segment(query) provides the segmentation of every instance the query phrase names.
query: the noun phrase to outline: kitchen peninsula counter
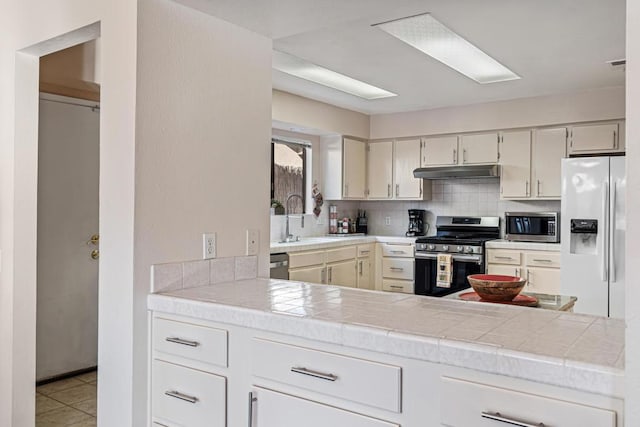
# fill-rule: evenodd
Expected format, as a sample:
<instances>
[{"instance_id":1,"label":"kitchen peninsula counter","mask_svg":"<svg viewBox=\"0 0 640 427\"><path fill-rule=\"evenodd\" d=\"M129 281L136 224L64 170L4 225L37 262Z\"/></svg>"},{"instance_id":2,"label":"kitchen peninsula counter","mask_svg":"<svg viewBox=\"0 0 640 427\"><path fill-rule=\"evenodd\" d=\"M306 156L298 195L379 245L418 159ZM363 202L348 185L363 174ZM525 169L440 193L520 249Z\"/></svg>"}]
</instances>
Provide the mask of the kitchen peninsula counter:
<instances>
[{"instance_id":1,"label":"kitchen peninsula counter","mask_svg":"<svg viewBox=\"0 0 640 427\"><path fill-rule=\"evenodd\" d=\"M291 336L340 346L464 368L609 396L622 397L624 372L624 322L619 320L517 307L442 299L403 294L395 294L289 281L258 278L154 294L148 296L148 308L153 311Z\"/></svg>"}]
</instances>

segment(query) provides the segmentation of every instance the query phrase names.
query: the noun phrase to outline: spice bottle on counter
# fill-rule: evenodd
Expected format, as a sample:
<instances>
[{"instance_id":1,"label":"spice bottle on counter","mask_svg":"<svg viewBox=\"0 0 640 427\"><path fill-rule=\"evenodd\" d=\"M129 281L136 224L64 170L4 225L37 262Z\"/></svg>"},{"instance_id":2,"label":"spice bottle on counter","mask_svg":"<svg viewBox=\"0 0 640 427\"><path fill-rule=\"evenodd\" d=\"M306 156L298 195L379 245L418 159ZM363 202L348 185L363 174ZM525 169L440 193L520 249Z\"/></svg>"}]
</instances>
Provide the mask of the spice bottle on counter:
<instances>
[{"instance_id":1,"label":"spice bottle on counter","mask_svg":"<svg viewBox=\"0 0 640 427\"><path fill-rule=\"evenodd\" d=\"M349 232L349 218L346 218L346 217L342 219L342 233L344 234L348 234Z\"/></svg>"},{"instance_id":2,"label":"spice bottle on counter","mask_svg":"<svg viewBox=\"0 0 640 427\"><path fill-rule=\"evenodd\" d=\"M335 205L330 205L329 208L329 233L334 234L338 233L338 227L337 206Z\"/></svg>"}]
</instances>

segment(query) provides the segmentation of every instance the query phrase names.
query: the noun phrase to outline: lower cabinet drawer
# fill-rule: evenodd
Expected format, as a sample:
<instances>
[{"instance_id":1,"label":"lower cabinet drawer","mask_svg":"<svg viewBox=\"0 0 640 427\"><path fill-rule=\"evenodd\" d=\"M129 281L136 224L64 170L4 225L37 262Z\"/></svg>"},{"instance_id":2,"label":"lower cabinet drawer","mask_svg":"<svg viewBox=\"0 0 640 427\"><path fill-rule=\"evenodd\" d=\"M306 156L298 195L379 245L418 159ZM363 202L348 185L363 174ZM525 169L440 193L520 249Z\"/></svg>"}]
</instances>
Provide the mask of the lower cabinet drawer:
<instances>
[{"instance_id":1,"label":"lower cabinet drawer","mask_svg":"<svg viewBox=\"0 0 640 427\"><path fill-rule=\"evenodd\" d=\"M524 254L525 258L525 263L529 266L541 267L554 268L560 268L560 253L553 253L541 251L539 252L527 252Z\"/></svg>"},{"instance_id":2,"label":"lower cabinet drawer","mask_svg":"<svg viewBox=\"0 0 640 427\"><path fill-rule=\"evenodd\" d=\"M396 280L388 280L384 279L382 282L382 290L390 292L395 292L413 294L414 292L414 281Z\"/></svg>"},{"instance_id":3,"label":"lower cabinet drawer","mask_svg":"<svg viewBox=\"0 0 640 427\"><path fill-rule=\"evenodd\" d=\"M401 367L295 346L262 339L254 338L252 344L252 354L260 356L254 358L252 372L255 376L362 404L395 412L401 412Z\"/></svg>"},{"instance_id":4,"label":"lower cabinet drawer","mask_svg":"<svg viewBox=\"0 0 640 427\"><path fill-rule=\"evenodd\" d=\"M443 426L454 427L496 427L500 425L566 427L583 427L587 426L610 427L616 427L616 415L615 411L560 400L448 377L443 377L441 395L441 422Z\"/></svg>"},{"instance_id":5,"label":"lower cabinet drawer","mask_svg":"<svg viewBox=\"0 0 640 427\"><path fill-rule=\"evenodd\" d=\"M521 252L517 251L504 250L500 249L491 249L487 251L487 259L488 263L499 264L521 265Z\"/></svg>"},{"instance_id":6,"label":"lower cabinet drawer","mask_svg":"<svg viewBox=\"0 0 640 427\"><path fill-rule=\"evenodd\" d=\"M382 276L385 278L412 280L414 279L414 259L383 258L382 271Z\"/></svg>"},{"instance_id":7,"label":"lower cabinet drawer","mask_svg":"<svg viewBox=\"0 0 640 427\"><path fill-rule=\"evenodd\" d=\"M318 251L297 252L289 254L289 269L295 268L306 267L316 265L321 265L325 263L326 257L326 251L322 250Z\"/></svg>"},{"instance_id":8,"label":"lower cabinet drawer","mask_svg":"<svg viewBox=\"0 0 640 427\"><path fill-rule=\"evenodd\" d=\"M401 427L397 424L391 423L319 403L266 389L255 387L252 395L257 399L253 404L253 420L248 424L258 427L354 427Z\"/></svg>"},{"instance_id":9,"label":"lower cabinet drawer","mask_svg":"<svg viewBox=\"0 0 640 427\"><path fill-rule=\"evenodd\" d=\"M227 367L227 331L193 324L160 318L154 318L152 330L153 340L153 350L224 367Z\"/></svg>"},{"instance_id":10,"label":"lower cabinet drawer","mask_svg":"<svg viewBox=\"0 0 640 427\"><path fill-rule=\"evenodd\" d=\"M414 247L409 244L395 244L381 243L383 257L395 257L414 258Z\"/></svg>"},{"instance_id":11,"label":"lower cabinet drawer","mask_svg":"<svg viewBox=\"0 0 640 427\"><path fill-rule=\"evenodd\" d=\"M161 425L199 427L224 427L226 423L226 379L223 377L184 367L159 360L152 360L152 388L151 392L153 421Z\"/></svg>"},{"instance_id":12,"label":"lower cabinet drawer","mask_svg":"<svg viewBox=\"0 0 640 427\"><path fill-rule=\"evenodd\" d=\"M333 249L326 249L326 263L338 262L352 259L356 258L357 254L357 250L356 246L350 246L346 247L342 247Z\"/></svg>"}]
</instances>

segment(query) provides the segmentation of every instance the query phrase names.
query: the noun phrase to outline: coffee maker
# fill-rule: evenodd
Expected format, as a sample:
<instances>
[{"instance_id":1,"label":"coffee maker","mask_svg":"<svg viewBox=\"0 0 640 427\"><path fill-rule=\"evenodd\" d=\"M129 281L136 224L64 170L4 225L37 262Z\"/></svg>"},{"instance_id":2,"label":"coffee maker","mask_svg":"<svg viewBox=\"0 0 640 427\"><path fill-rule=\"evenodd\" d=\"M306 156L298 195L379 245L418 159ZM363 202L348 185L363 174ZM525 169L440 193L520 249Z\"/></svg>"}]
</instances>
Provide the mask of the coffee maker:
<instances>
[{"instance_id":1,"label":"coffee maker","mask_svg":"<svg viewBox=\"0 0 640 427\"><path fill-rule=\"evenodd\" d=\"M426 235L428 225L425 221L426 211L421 209L408 209L409 223L408 230L406 233L406 237L422 236Z\"/></svg>"}]
</instances>

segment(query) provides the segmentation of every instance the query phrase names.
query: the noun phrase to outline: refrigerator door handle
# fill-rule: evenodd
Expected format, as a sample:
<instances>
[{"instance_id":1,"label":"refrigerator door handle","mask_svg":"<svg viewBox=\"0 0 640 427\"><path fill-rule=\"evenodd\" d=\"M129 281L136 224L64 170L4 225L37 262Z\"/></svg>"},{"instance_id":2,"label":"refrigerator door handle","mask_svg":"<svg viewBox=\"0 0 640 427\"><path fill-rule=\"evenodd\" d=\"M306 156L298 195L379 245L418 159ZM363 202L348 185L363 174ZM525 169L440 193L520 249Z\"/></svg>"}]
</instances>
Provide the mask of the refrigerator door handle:
<instances>
[{"instance_id":1,"label":"refrigerator door handle","mask_svg":"<svg viewBox=\"0 0 640 427\"><path fill-rule=\"evenodd\" d=\"M606 181L602 186L602 215L601 217L603 222L602 231L603 234L601 239L602 245L602 249L601 280L607 282L608 280L608 228L609 224L608 217L609 212L608 193L608 184Z\"/></svg>"},{"instance_id":2,"label":"refrigerator door handle","mask_svg":"<svg viewBox=\"0 0 640 427\"><path fill-rule=\"evenodd\" d=\"M611 206L610 229L610 282L616 282L616 255L615 250L616 220L617 183L618 183L616 179L613 184L612 192L611 197Z\"/></svg>"}]
</instances>

